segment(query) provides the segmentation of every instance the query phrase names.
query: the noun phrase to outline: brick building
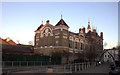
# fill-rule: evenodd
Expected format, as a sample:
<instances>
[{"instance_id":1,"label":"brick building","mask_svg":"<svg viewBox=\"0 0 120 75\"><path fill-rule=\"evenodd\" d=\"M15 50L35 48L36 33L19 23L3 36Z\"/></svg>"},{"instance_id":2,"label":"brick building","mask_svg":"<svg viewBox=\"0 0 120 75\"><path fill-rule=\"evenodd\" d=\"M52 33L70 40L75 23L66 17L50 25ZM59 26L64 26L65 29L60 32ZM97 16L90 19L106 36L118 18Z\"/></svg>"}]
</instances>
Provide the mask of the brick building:
<instances>
[{"instance_id":1,"label":"brick building","mask_svg":"<svg viewBox=\"0 0 120 75\"><path fill-rule=\"evenodd\" d=\"M76 33L69 31L69 27L65 21L61 18L61 19L55 26L51 24L49 20L47 20L45 25L41 24L35 32L35 34L34 53L37 54L48 56L52 56L56 54L61 55L63 58L62 64L63 63L64 63L67 61L63 61L66 59L68 60L67 62L71 62L76 59L79 58L79 56L83 54L83 52L86 57L85 58L86 60L93 59L88 57L92 55L93 55L92 53L94 53L94 60L95 59L96 59L95 57L99 56L99 54L102 50L103 52L103 32L101 32L99 36L97 32L96 33L96 29L91 29L90 24L90 22L88 22L88 24L87 33L85 28L81 28L79 29L79 33ZM64 59L65 54L68 58L65 58ZM80 57L82 58L84 57L82 56Z\"/></svg>"}]
</instances>

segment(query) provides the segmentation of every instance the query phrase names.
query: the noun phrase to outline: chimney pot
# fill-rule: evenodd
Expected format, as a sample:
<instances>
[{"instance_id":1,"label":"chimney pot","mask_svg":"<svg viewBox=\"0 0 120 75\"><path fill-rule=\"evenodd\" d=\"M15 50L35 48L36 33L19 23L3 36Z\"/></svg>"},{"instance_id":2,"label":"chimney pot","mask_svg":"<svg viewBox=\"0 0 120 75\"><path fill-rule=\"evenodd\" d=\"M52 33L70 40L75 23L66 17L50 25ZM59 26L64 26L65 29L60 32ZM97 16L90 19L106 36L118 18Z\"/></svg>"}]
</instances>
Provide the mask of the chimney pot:
<instances>
[{"instance_id":1,"label":"chimney pot","mask_svg":"<svg viewBox=\"0 0 120 75\"><path fill-rule=\"evenodd\" d=\"M49 20L47 20L46 23L49 24Z\"/></svg>"}]
</instances>

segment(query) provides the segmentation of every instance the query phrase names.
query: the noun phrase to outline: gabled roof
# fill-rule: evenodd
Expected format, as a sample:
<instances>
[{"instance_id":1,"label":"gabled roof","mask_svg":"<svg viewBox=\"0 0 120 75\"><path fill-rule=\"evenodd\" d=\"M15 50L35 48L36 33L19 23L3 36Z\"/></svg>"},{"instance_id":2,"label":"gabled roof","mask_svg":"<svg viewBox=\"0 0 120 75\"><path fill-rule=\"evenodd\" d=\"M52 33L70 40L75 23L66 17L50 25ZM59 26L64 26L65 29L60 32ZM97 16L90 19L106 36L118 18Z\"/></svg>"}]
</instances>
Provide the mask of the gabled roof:
<instances>
[{"instance_id":1,"label":"gabled roof","mask_svg":"<svg viewBox=\"0 0 120 75\"><path fill-rule=\"evenodd\" d=\"M0 44L7 44L12 45L16 45L16 43L12 40L9 38L4 39L0 38Z\"/></svg>"},{"instance_id":2,"label":"gabled roof","mask_svg":"<svg viewBox=\"0 0 120 75\"><path fill-rule=\"evenodd\" d=\"M45 25L41 24L37 29L38 30Z\"/></svg>"},{"instance_id":3,"label":"gabled roof","mask_svg":"<svg viewBox=\"0 0 120 75\"><path fill-rule=\"evenodd\" d=\"M68 27L69 27L62 18L55 26L64 25Z\"/></svg>"},{"instance_id":4,"label":"gabled roof","mask_svg":"<svg viewBox=\"0 0 120 75\"><path fill-rule=\"evenodd\" d=\"M94 32L88 31L90 32L86 33L86 37L87 36L91 35L89 36L94 35L98 36L98 33L96 31L96 35Z\"/></svg>"},{"instance_id":5,"label":"gabled roof","mask_svg":"<svg viewBox=\"0 0 120 75\"><path fill-rule=\"evenodd\" d=\"M0 38L0 44L10 44L8 43L4 40L5 39Z\"/></svg>"},{"instance_id":6,"label":"gabled roof","mask_svg":"<svg viewBox=\"0 0 120 75\"><path fill-rule=\"evenodd\" d=\"M5 39L6 42L10 45L16 45L16 44L13 40L8 37L8 38Z\"/></svg>"}]
</instances>

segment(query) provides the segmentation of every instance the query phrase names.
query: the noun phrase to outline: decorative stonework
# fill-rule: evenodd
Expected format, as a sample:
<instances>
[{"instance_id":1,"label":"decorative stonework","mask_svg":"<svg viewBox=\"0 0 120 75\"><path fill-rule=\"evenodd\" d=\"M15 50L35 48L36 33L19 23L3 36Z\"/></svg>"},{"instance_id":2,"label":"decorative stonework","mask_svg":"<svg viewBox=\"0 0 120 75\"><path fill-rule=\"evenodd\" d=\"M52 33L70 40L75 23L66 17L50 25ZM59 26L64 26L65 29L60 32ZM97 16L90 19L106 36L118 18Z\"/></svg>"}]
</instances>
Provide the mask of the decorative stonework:
<instances>
[{"instance_id":1,"label":"decorative stonework","mask_svg":"<svg viewBox=\"0 0 120 75\"><path fill-rule=\"evenodd\" d=\"M51 37L52 35L53 37L53 32L51 28L49 27L45 27L42 31L40 36L41 38L45 36L46 38L48 35L49 33Z\"/></svg>"}]
</instances>

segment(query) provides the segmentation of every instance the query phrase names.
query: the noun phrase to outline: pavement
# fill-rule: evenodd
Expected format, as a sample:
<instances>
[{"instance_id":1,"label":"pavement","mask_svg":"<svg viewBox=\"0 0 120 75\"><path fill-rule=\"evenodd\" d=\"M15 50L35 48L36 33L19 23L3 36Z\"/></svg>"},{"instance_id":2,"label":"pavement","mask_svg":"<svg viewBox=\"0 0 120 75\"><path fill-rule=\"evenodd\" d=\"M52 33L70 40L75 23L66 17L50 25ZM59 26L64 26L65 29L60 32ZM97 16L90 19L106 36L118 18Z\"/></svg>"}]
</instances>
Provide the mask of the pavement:
<instances>
[{"instance_id":1,"label":"pavement","mask_svg":"<svg viewBox=\"0 0 120 75\"><path fill-rule=\"evenodd\" d=\"M110 70L109 66L111 65L108 63L102 63L102 64L97 66L93 66L89 68L88 68L85 70L78 72L79 73L108 73L109 75Z\"/></svg>"}]
</instances>

